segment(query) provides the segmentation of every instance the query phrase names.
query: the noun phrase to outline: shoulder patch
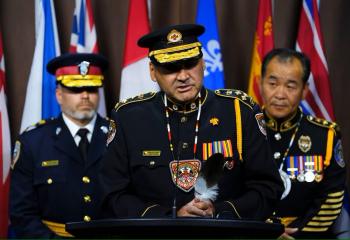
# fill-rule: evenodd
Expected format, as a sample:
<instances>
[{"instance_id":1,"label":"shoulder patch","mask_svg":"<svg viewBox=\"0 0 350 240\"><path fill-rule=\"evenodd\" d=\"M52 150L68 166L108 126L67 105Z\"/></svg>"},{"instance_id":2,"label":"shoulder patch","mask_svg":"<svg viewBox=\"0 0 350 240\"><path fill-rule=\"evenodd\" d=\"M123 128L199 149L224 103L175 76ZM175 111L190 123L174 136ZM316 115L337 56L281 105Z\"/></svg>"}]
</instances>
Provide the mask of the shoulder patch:
<instances>
[{"instance_id":1,"label":"shoulder patch","mask_svg":"<svg viewBox=\"0 0 350 240\"><path fill-rule=\"evenodd\" d=\"M51 118L49 119L43 119L38 122L35 124L28 126L24 131L24 132L28 132L29 131L45 125L48 123L53 122L51 121L55 120L55 118Z\"/></svg>"},{"instance_id":2,"label":"shoulder patch","mask_svg":"<svg viewBox=\"0 0 350 240\"><path fill-rule=\"evenodd\" d=\"M107 135L107 139L106 146L108 146L113 140L116 134L116 124L114 120L110 119L109 121L109 125Z\"/></svg>"},{"instance_id":3,"label":"shoulder patch","mask_svg":"<svg viewBox=\"0 0 350 240\"><path fill-rule=\"evenodd\" d=\"M340 132L340 128L337 124L337 123L325 120L325 119L318 118L311 115L307 115L307 120L311 123L322 127L329 128L333 128L336 132Z\"/></svg>"},{"instance_id":4,"label":"shoulder patch","mask_svg":"<svg viewBox=\"0 0 350 240\"><path fill-rule=\"evenodd\" d=\"M137 96L123 100L119 102L115 105L114 110L117 111L122 107L131 103L141 102L144 101L148 100L152 98L156 95L156 92L148 92L150 93L141 94Z\"/></svg>"},{"instance_id":5,"label":"shoulder patch","mask_svg":"<svg viewBox=\"0 0 350 240\"><path fill-rule=\"evenodd\" d=\"M215 89L215 94L222 97L225 97L238 99L242 102L247 105L251 108L255 108L254 107L256 104L253 99L249 95L242 91L234 89L217 89L216 91Z\"/></svg>"},{"instance_id":6,"label":"shoulder patch","mask_svg":"<svg viewBox=\"0 0 350 240\"><path fill-rule=\"evenodd\" d=\"M12 157L11 164L11 169L14 169L15 165L19 158L21 149L21 142L17 140L15 143L15 144Z\"/></svg>"},{"instance_id":7,"label":"shoulder patch","mask_svg":"<svg viewBox=\"0 0 350 240\"><path fill-rule=\"evenodd\" d=\"M344 161L342 145L341 140L339 139L336 144L334 148L334 157L338 165L342 168L346 167L345 166L345 161Z\"/></svg>"}]
</instances>

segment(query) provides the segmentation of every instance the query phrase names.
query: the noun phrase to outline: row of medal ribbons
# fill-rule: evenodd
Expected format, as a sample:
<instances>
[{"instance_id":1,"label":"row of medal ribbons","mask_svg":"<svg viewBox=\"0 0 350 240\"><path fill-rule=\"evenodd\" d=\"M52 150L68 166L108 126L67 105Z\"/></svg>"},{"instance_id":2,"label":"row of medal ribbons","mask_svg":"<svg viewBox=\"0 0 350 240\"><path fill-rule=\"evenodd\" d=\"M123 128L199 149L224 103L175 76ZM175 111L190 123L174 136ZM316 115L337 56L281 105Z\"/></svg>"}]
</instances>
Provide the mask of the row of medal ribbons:
<instances>
[{"instance_id":1,"label":"row of medal ribbons","mask_svg":"<svg viewBox=\"0 0 350 240\"><path fill-rule=\"evenodd\" d=\"M287 168L287 172L291 180L296 180L300 182L312 182L314 181L319 182L322 180L323 176L323 159L324 159L322 155L314 155L310 156L288 156L285 160Z\"/></svg>"}]
</instances>

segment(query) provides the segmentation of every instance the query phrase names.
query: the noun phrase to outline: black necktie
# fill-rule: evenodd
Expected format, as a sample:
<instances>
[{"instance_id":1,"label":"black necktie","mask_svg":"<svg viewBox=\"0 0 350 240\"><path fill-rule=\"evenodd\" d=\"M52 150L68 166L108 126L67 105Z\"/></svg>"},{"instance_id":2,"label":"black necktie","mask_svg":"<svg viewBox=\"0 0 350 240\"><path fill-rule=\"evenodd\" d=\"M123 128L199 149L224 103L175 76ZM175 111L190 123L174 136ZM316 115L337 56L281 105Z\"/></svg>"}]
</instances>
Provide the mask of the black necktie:
<instances>
[{"instance_id":1,"label":"black necktie","mask_svg":"<svg viewBox=\"0 0 350 240\"><path fill-rule=\"evenodd\" d=\"M89 143L87 136L87 135L89 132L89 130L85 128L82 128L78 130L77 135L81 137L81 139L78 146L80 153L84 161L87 161L87 155L88 151Z\"/></svg>"}]
</instances>

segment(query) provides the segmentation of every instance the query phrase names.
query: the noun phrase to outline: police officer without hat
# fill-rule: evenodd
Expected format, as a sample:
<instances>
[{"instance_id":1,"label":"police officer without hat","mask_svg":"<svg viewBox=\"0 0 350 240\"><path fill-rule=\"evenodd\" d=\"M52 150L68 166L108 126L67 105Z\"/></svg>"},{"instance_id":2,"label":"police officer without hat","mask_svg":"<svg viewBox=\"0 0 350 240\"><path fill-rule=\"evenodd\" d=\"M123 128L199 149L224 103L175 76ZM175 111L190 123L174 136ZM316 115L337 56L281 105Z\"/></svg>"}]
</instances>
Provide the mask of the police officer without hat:
<instances>
[{"instance_id":1,"label":"police officer without hat","mask_svg":"<svg viewBox=\"0 0 350 240\"><path fill-rule=\"evenodd\" d=\"M333 237L330 228L341 211L344 192L345 176L345 163L343 157L339 128L336 123L331 122L306 114L299 106L300 102L305 98L308 90L307 82L310 72L310 61L303 53L288 49L274 49L265 56L262 65L261 93L264 103L264 111L267 129L268 140L270 144L274 158L278 166L285 185L285 190L281 200L275 212L274 218L279 218L287 228L283 237L288 239L297 238L319 238L323 239Z\"/></svg>"},{"instance_id":2,"label":"police officer without hat","mask_svg":"<svg viewBox=\"0 0 350 240\"><path fill-rule=\"evenodd\" d=\"M264 127L261 121L262 114L256 104L244 93L238 90L224 89L213 92L203 87L204 62L202 57L201 44L196 38L204 32L204 27L192 24L186 24L167 27L144 36L138 41L138 45L149 49L150 67L151 78L159 84L161 91L156 93L148 93L117 103L111 115L116 124L110 129L108 150L103 160L102 174L104 194L104 209L115 217L171 217L174 198L176 198L176 216L212 217L225 215L234 218L264 219L272 213L272 209L282 193L282 184L275 166L268 152ZM222 153L226 162L222 177L219 183L219 193L215 201L203 200L194 197L194 188L202 164L215 153Z\"/></svg>"},{"instance_id":3,"label":"police officer without hat","mask_svg":"<svg viewBox=\"0 0 350 240\"><path fill-rule=\"evenodd\" d=\"M102 71L106 69L107 63L106 59L100 55L92 54L65 54L50 61L47 66L48 72L56 75L57 82L56 97L62 111L59 117L48 120L43 120L34 126L28 128L19 138L16 142L14 151L11 175L10 200L10 212L11 224L17 238L49 238L57 236L66 237L70 236L65 230L64 223L71 221L89 221L97 217L100 203L100 192L97 175L102 154L105 148L109 123L106 119L102 118L96 112L99 100L98 88L103 85L103 75Z\"/></svg>"}]
</instances>

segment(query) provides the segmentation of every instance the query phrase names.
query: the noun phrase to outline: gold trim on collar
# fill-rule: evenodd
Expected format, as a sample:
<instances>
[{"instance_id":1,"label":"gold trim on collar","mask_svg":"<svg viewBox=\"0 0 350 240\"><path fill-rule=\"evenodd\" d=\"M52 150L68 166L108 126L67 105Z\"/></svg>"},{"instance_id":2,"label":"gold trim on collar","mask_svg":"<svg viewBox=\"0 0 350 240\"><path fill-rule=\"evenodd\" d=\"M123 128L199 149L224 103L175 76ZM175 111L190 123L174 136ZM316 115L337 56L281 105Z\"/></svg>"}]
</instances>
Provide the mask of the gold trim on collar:
<instances>
[{"instance_id":1,"label":"gold trim on collar","mask_svg":"<svg viewBox=\"0 0 350 240\"><path fill-rule=\"evenodd\" d=\"M181 106L173 102L171 99L167 98L168 100L168 105L169 103L168 109L171 111L175 111L181 113L188 114L198 110L198 106L200 106L197 104L198 100L198 96L193 102L185 104L185 108L186 108L184 111L184 107ZM205 95L202 101L202 106L204 105L207 99L208 95L208 91L209 90L205 89ZM191 108L191 104L194 103L196 104L196 106L195 108ZM187 109L188 107L188 111Z\"/></svg>"},{"instance_id":2,"label":"gold trim on collar","mask_svg":"<svg viewBox=\"0 0 350 240\"><path fill-rule=\"evenodd\" d=\"M283 132L290 130L296 127L298 120L299 113L300 114L302 114L302 110L301 108L297 108L300 110L295 111L293 115L286 120L284 121L280 124L278 124L277 120L272 117L266 110L265 106L263 106L262 109L267 118L266 125L266 126L274 131L278 131Z\"/></svg>"}]
</instances>

